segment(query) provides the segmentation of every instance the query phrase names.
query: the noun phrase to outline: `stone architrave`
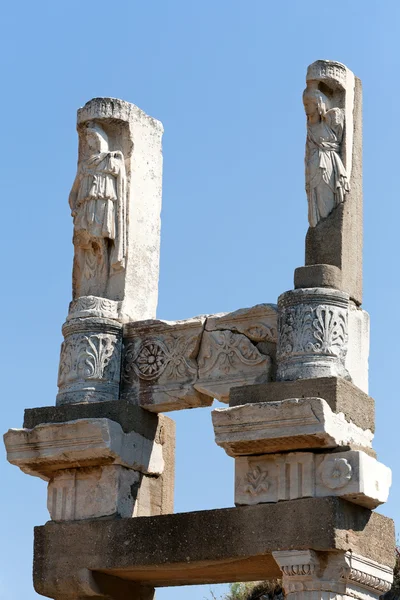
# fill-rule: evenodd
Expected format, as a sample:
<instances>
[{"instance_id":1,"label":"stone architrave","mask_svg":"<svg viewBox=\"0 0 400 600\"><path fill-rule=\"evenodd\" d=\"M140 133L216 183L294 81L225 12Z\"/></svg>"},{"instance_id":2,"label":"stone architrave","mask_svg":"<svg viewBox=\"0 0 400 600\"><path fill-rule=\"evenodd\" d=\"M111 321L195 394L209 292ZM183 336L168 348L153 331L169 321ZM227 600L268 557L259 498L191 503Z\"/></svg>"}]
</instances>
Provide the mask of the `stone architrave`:
<instances>
[{"instance_id":1,"label":"stone architrave","mask_svg":"<svg viewBox=\"0 0 400 600\"><path fill-rule=\"evenodd\" d=\"M198 317L182 321L173 322L154 320L127 323L124 327L123 340L123 358L121 382L121 397L154 412L167 411L211 405L214 398L228 403L230 390L233 386L270 381L275 367L277 327L277 310L274 305L262 304L230 313Z\"/></svg>"},{"instance_id":2,"label":"stone architrave","mask_svg":"<svg viewBox=\"0 0 400 600\"><path fill-rule=\"evenodd\" d=\"M300 452L284 454L239 457L235 459L235 505L249 505L308 497L340 496L350 501L372 509L387 501L391 480L391 470L372 457L360 451L348 451L339 453L317 454L309 452Z\"/></svg>"},{"instance_id":3,"label":"stone architrave","mask_svg":"<svg viewBox=\"0 0 400 600\"><path fill-rule=\"evenodd\" d=\"M322 287L325 280L329 280L333 287L346 291L358 306L362 301L362 248L363 236L362 213L362 98L361 83L345 65L334 61L318 60L308 67L306 79L307 85L303 95L303 100L307 117L306 166L306 189L309 205L309 227L306 239L305 267L297 271L304 271L305 275L296 278L304 280L300 287ZM339 275L325 277L324 269L330 265L339 268Z\"/></svg>"},{"instance_id":4,"label":"stone architrave","mask_svg":"<svg viewBox=\"0 0 400 600\"><path fill-rule=\"evenodd\" d=\"M75 318L66 322L63 327L64 342L61 347L58 381L59 390L56 401L56 405L86 402L117 400L119 396L122 341L122 325L116 320L97 317Z\"/></svg>"},{"instance_id":5,"label":"stone architrave","mask_svg":"<svg viewBox=\"0 0 400 600\"><path fill-rule=\"evenodd\" d=\"M122 383L121 398L140 405L148 410L158 412L212 405L213 399L196 390L194 386L198 377L197 359L204 330L205 316L182 321L175 322L161 321L147 321L127 323L124 328L124 347L121 379Z\"/></svg>"},{"instance_id":6,"label":"stone architrave","mask_svg":"<svg viewBox=\"0 0 400 600\"><path fill-rule=\"evenodd\" d=\"M377 600L386 592L390 590L393 579L393 569L368 558L349 552L327 553L310 550L273 551L274 557L282 571L285 596L288 600L352 600Z\"/></svg>"},{"instance_id":7,"label":"stone architrave","mask_svg":"<svg viewBox=\"0 0 400 600\"><path fill-rule=\"evenodd\" d=\"M136 106L122 100L110 98L94 98L78 111L77 124L79 140L79 153L77 173L70 195L69 201L74 222L74 240L73 296L72 311L85 312L92 316L110 316L110 312L116 314L121 321L155 318L158 295L161 196L162 192L162 159L161 140L163 132L162 124L146 114Z\"/></svg>"},{"instance_id":8,"label":"stone architrave","mask_svg":"<svg viewBox=\"0 0 400 600\"><path fill-rule=\"evenodd\" d=\"M302 398L298 399L289 399L278 402L266 402L212 410L212 417L216 443L223 448L230 457L318 448L323 449L342 447L354 449L364 449L371 454L372 431L363 430L345 419L343 415L333 413L326 401L320 398Z\"/></svg>"},{"instance_id":9,"label":"stone architrave","mask_svg":"<svg viewBox=\"0 0 400 600\"><path fill-rule=\"evenodd\" d=\"M60 470L68 469L116 464L148 474L155 475L161 474L164 468L163 449L162 444L144 437L136 432L124 433L119 424L106 418L84 419L61 423L50 423L39 425L32 429L11 429L5 434L4 439L7 451L7 460L29 474L48 479Z\"/></svg>"},{"instance_id":10,"label":"stone architrave","mask_svg":"<svg viewBox=\"0 0 400 600\"><path fill-rule=\"evenodd\" d=\"M279 322L277 356L277 381L325 377L341 377L352 380L346 368L346 361L349 334L348 327L349 297L346 293L327 288L308 288L289 291L281 295L278 300Z\"/></svg>"}]
</instances>

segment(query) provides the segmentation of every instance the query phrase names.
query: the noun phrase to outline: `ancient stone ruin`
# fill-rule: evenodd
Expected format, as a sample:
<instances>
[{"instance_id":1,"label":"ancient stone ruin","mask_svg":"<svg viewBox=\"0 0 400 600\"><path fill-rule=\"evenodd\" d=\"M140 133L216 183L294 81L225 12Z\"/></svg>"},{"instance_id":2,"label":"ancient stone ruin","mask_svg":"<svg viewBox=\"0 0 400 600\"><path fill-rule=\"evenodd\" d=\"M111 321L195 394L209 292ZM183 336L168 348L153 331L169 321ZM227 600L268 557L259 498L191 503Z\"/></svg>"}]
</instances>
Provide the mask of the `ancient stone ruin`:
<instances>
[{"instance_id":1,"label":"ancient stone ruin","mask_svg":"<svg viewBox=\"0 0 400 600\"><path fill-rule=\"evenodd\" d=\"M306 186L309 219L304 266L295 270L294 289L283 293L276 304L261 304L226 314L208 315L175 322L156 320L159 259L162 163L161 144L163 125L133 105L118 99L94 98L78 111L79 156L77 174L69 197L74 227L73 295L63 332L56 405L26 410L23 429L10 429L5 436L8 460L27 473L47 480L50 522L35 528L33 583L38 594L57 600L151 600L155 587L282 578L286 596L292 600L375 599L391 588L394 560L394 529L392 521L372 510L387 500L392 472L377 460L372 445L374 430L374 401L368 394L369 317L362 305L362 164L361 83L343 64L319 59L308 68L303 99L307 119ZM234 508L179 514L173 514L174 474L174 422L162 413L211 405L215 397L228 405L211 412L216 442L235 461Z\"/></svg>"}]
</instances>

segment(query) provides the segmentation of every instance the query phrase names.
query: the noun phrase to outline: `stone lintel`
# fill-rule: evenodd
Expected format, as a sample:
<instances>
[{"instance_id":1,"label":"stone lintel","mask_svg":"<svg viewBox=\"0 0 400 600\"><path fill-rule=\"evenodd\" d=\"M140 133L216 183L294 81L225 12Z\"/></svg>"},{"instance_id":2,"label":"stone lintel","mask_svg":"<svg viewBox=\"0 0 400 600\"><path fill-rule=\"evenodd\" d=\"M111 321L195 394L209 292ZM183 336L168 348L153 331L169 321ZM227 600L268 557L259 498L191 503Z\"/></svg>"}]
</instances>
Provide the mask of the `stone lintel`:
<instances>
[{"instance_id":1,"label":"stone lintel","mask_svg":"<svg viewBox=\"0 0 400 600\"><path fill-rule=\"evenodd\" d=\"M294 381L271 382L231 388L229 404L232 407L250 403L269 402L275 402L295 397L300 398L315 396L322 398L326 401L334 413L343 413L346 419L351 421L360 428L375 431L375 406L374 399L369 396L352 383L343 379L334 377L305 379Z\"/></svg>"},{"instance_id":2,"label":"stone lintel","mask_svg":"<svg viewBox=\"0 0 400 600\"><path fill-rule=\"evenodd\" d=\"M280 503L131 519L103 520L62 523L51 522L35 529L34 576L35 589L40 593L54 598L56 588L68 588L68 582L74 580L78 571L86 569L118 577L123 580L154 586L184 585L257 580L281 576L271 552L290 550L350 551L390 567L394 566L394 525L392 520L338 498L308 498Z\"/></svg>"}]
</instances>

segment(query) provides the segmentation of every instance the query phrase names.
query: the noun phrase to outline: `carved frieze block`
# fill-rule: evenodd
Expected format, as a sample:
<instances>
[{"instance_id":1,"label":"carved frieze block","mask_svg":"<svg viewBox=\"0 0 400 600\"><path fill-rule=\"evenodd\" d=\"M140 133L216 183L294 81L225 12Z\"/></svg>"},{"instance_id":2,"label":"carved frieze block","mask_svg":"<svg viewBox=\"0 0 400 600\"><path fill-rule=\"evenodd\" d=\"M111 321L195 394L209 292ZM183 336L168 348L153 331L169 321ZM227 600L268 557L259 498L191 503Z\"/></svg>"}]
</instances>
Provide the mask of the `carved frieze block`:
<instances>
[{"instance_id":1,"label":"carved frieze block","mask_svg":"<svg viewBox=\"0 0 400 600\"><path fill-rule=\"evenodd\" d=\"M229 394L231 387L257 383L263 383L269 381L271 377L271 368L272 364L271 357L263 355L251 341L245 335L227 330L217 330L213 331L205 331L203 337L198 359L199 377L195 387L200 391L223 402L229 402Z\"/></svg>"},{"instance_id":2,"label":"carved frieze block","mask_svg":"<svg viewBox=\"0 0 400 600\"><path fill-rule=\"evenodd\" d=\"M80 318L67 321L63 327L64 341L61 348L58 382L59 392L57 396L57 405L72 403L98 401L117 400L119 396L120 373L122 341L122 325L112 319L94 318Z\"/></svg>"},{"instance_id":3,"label":"carved frieze block","mask_svg":"<svg viewBox=\"0 0 400 600\"><path fill-rule=\"evenodd\" d=\"M124 328L124 343L121 381L122 379L122 397L156 412L211 405L212 399L193 388L198 376L197 358L204 329L205 317L200 317L184 321L173 322L161 321L146 321L129 323Z\"/></svg>"},{"instance_id":4,"label":"carved frieze block","mask_svg":"<svg viewBox=\"0 0 400 600\"><path fill-rule=\"evenodd\" d=\"M233 407L213 410L212 415L216 443L225 449L227 454L234 457L318 448L357 447L370 449L373 436L370 430L363 430L345 419L344 415L333 413L326 401L320 398L294 398L276 402L266 402L241 405Z\"/></svg>"},{"instance_id":5,"label":"carved frieze block","mask_svg":"<svg viewBox=\"0 0 400 600\"><path fill-rule=\"evenodd\" d=\"M308 497L339 496L357 504L373 509L387 500L391 481L391 473L390 469L362 451L347 451L338 453L324 454L315 454L311 452L301 452L282 454L235 458L235 504L240 505L249 505Z\"/></svg>"},{"instance_id":6,"label":"carved frieze block","mask_svg":"<svg viewBox=\"0 0 400 600\"><path fill-rule=\"evenodd\" d=\"M278 304L278 317L277 380L292 380L308 378L333 376L351 379L345 366L348 344L348 322L349 296L343 292L327 288L305 288L286 292L279 297Z\"/></svg>"},{"instance_id":7,"label":"carved frieze block","mask_svg":"<svg viewBox=\"0 0 400 600\"><path fill-rule=\"evenodd\" d=\"M270 381L275 362L277 329L277 308L273 305L263 304L229 313L198 317L184 321L170 322L153 320L129 323L124 326L122 376L122 397L139 404L150 411L159 412L210 405L214 398L227 402L231 386Z\"/></svg>"}]
</instances>

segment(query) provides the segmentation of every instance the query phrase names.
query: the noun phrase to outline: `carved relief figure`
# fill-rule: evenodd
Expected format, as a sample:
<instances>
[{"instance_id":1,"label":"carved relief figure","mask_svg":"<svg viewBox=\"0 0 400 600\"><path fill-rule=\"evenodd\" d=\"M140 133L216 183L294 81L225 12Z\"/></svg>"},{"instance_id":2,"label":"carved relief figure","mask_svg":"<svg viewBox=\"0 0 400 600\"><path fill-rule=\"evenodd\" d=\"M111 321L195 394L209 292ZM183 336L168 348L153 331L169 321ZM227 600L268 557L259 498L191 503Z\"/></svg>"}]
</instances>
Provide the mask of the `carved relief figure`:
<instances>
[{"instance_id":1,"label":"carved relief figure","mask_svg":"<svg viewBox=\"0 0 400 600\"><path fill-rule=\"evenodd\" d=\"M85 131L87 152L85 158L79 162L77 174L70 194L69 201L74 222L74 233L73 240L75 251L73 274L73 298L91 295L98 296L106 296L108 279L115 272L125 268L125 247L126 179L123 153L119 151L110 151L107 134L99 125L89 122Z\"/></svg>"},{"instance_id":2,"label":"carved relief figure","mask_svg":"<svg viewBox=\"0 0 400 600\"><path fill-rule=\"evenodd\" d=\"M315 227L321 219L326 218L344 199L345 194L349 192L350 188L346 171L340 156L341 145L343 136L345 115L343 109L337 108L329 108L329 99L316 87L308 86L304 92L303 97L304 106L307 117L307 132L305 165L306 191L308 199L308 219L311 227Z\"/></svg>"}]
</instances>

